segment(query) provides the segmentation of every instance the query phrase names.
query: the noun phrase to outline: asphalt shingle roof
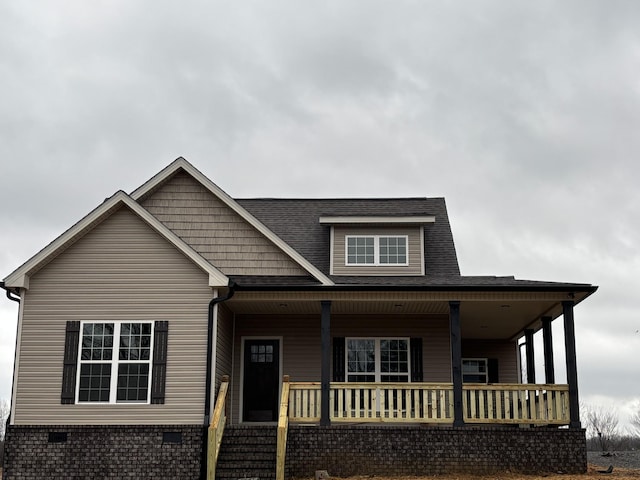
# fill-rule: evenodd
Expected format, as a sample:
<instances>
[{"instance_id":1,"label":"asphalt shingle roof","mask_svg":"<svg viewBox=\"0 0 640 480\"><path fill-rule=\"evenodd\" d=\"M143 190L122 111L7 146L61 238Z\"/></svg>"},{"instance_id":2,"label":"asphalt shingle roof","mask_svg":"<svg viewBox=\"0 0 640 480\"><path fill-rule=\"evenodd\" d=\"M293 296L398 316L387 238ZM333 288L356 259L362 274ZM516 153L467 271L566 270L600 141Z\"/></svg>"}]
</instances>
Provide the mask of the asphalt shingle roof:
<instances>
[{"instance_id":1,"label":"asphalt shingle roof","mask_svg":"<svg viewBox=\"0 0 640 480\"><path fill-rule=\"evenodd\" d=\"M461 276L444 198L336 199L284 199L263 198L259 199L236 199L238 203L325 274L329 275L330 226L319 224L319 217L341 216L435 216L435 223L424 224L425 240L425 276L330 276L337 286L354 287L380 287L393 286L397 287L484 288L567 288L583 284L520 280L507 276ZM234 278L240 285L248 287L269 287L288 286L293 288L320 285L312 277L283 277L239 276Z\"/></svg>"},{"instance_id":2,"label":"asphalt shingle roof","mask_svg":"<svg viewBox=\"0 0 640 480\"><path fill-rule=\"evenodd\" d=\"M329 275L330 227L319 223L319 218L326 216L410 216L431 215L435 216L435 223L424 225L425 234L426 270L428 276L436 275L459 276L460 272L444 198L401 198L399 199L238 199L237 202L324 273ZM336 281L341 282L344 277L335 277ZM362 282L364 277L355 277Z\"/></svg>"}]
</instances>

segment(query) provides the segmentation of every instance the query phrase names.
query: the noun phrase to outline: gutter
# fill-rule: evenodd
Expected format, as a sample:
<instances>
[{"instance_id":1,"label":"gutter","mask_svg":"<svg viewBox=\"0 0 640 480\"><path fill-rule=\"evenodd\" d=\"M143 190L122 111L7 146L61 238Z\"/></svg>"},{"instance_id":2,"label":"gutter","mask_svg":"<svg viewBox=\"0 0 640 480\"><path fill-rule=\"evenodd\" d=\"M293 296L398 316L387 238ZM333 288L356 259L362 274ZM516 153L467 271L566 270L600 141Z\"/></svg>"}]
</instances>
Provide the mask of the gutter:
<instances>
[{"instance_id":1,"label":"gutter","mask_svg":"<svg viewBox=\"0 0 640 480\"><path fill-rule=\"evenodd\" d=\"M18 303L21 301L19 296L16 296L15 292L14 292L8 287L6 287L4 282L0 282L0 288L4 289L6 292L6 296L8 299Z\"/></svg>"},{"instance_id":2,"label":"gutter","mask_svg":"<svg viewBox=\"0 0 640 480\"><path fill-rule=\"evenodd\" d=\"M588 284L537 285L448 285L444 284L434 285L378 285L344 284L329 286L320 285L316 286L286 285L244 285L237 284L236 291L292 291L323 292L330 291L334 292L345 291L359 292L364 291L401 291L424 292L437 292L441 291L452 292L492 291L507 292L544 291L555 292L583 292L593 294L599 287Z\"/></svg>"},{"instance_id":3,"label":"gutter","mask_svg":"<svg viewBox=\"0 0 640 480\"><path fill-rule=\"evenodd\" d=\"M231 279L228 284L229 290L226 295L214 298L209 302L208 311L207 343L206 376L205 399L204 411L205 425L208 425L210 420L209 416L212 393L211 395L212 376L213 342L216 340L213 338L214 328L214 314L215 306L218 304L228 300L234 296L236 285Z\"/></svg>"}]
</instances>

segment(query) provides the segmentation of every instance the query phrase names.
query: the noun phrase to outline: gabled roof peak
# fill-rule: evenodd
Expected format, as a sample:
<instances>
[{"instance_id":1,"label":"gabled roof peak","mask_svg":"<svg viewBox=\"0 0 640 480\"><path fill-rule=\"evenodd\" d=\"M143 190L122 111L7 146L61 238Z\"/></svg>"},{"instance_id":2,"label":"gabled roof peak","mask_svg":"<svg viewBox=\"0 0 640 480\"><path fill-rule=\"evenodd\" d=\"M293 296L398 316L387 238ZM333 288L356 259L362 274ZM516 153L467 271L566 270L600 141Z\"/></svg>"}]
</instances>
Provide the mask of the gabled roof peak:
<instances>
[{"instance_id":1,"label":"gabled roof peak","mask_svg":"<svg viewBox=\"0 0 640 480\"><path fill-rule=\"evenodd\" d=\"M324 285L333 285L333 281L319 269L248 211L184 158L179 157L153 177L131 193L133 200L140 201L180 171L184 171L212 193L216 197L284 252L290 258Z\"/></svg>"},{"instance_id":2,"label":"gabled roof peak","mask_svg":"<svg viewBox=\"0 0 640 480\"><path fill-rule=\"evenodd\" d=\"M12 273L5 278L4 282L8 287L21 288L29 288L29 276L40 269L72 244L80 237L92 230L94 226L108 218L113 212L124 206L130 210L165 239L174 246L209 275L209 286L228 286L229 278L208 262L174 233L166 227L158 220L123 191L119 190L87 215L44 248Z\"/></svg>"}]
</instances>

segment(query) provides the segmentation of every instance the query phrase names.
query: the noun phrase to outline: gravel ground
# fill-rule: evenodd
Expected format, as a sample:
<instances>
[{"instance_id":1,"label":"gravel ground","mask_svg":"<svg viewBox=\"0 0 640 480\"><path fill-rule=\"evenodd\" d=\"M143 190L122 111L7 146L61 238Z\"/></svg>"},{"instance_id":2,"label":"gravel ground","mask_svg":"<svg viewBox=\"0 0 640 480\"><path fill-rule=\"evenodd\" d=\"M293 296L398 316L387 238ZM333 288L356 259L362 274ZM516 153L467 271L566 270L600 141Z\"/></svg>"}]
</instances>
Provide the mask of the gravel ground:
<instances>
[{"instance_id":1,"label":"gravel ground","mask_svg":"<svg viewBox=\"0 0 640 480\"><path fill-rule=\"evenodd\" d=\"M607 452L603 456L603 452L588 452L588 463L592 465L600 466L605 468L611 465L615 468L636 469L640 469L640 450L634 451Z\"/></svg>"}]
</instances>

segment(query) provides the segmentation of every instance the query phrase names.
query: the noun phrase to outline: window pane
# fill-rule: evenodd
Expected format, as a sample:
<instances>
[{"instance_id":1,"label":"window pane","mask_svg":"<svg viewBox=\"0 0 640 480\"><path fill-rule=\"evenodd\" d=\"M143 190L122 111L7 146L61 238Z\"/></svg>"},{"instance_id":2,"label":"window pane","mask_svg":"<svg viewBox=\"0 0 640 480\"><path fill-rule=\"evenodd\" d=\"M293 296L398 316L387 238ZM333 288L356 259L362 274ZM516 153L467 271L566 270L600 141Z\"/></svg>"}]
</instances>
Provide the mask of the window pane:
<instances>
[{"instance_id":1,"label":"window pane","mask_svg":"<svg viewBox=\"0 0 640 480\"><path fill-rule=\"evenodd\" d=\"M375 372L375 341L366 339L359 340L357 339L349 339L347 347L347 362L348 372Z\"/></svg>"},{"instance_id":2,"label":"window pane","mask_svg":"<svg viewBox=\"0 0 640 480\"><path fill-rule=\"evenodd\" d=\"M110 364L87 363L89 364L82 364L80 370L79 402L88 401L109 401L109 393L111 372L111 368Z\"/></svg>"},{"instance_id":3,"label":"window pane","mask_svg":"<svg viewBox=\"0 0 640 480\"><path fill-rule=\"evenodd\" d=\"M81 352L81 360L105 360L111 358L112 340L112 336L113 324L96 323L94 324L85 324L83 327L83 333L81 343L82 347Z\"/></svg>"},{"instance_id":4,"label":"window pane","mask_svg":"<svg viewBox=\"0 0 640 480\"><path fill-rule=\"evenodd\" d=\"M116 398L117 401L139 401L143 402L147 400L148 388L148 381L149 365L146 363L142 364L132 363L127 364L120 364L118 367L118 386Z\"/></svg>"},{"instance_id":5,"label":"window pane","mask_svg":"<svg viewBox=\"0 0 640 480\"><path fill-rule=\"evenodd\" d=\"M408 344L407 340L392 339L388 340L380 339L381 373L408 373ZM381 380L384 381L396 381L394 380Z\"/></svg>"},{"instance_id":6,"label":"window pane","mask_svg":"<svg viewBox=\"0 0 640 480\"><path fill-rule=\"evenodd\" d=\"M150 360L151 330L151 323L127 323L121 325L119 359L132 361L145 360Z\"/></svg>"},{"instance_id":7,"label":"window pane","mask_svg":"<svg viewBox=\"0 0 640 480\"><path fill-rule=\"evenodd\" d=\"M347 264L374 264L374 237L351 237L347 239Z\"/></svg>"},{"instance_id":8,"label":"window pane","mask_svg":"<svg viewBox=\"0 0 640 480\"><path fill-rule=\"evenodd\" d=\"M379 237L380 246L379 259L380 264L406 264L406 237Z\"/></svg>"}]
</instances>

